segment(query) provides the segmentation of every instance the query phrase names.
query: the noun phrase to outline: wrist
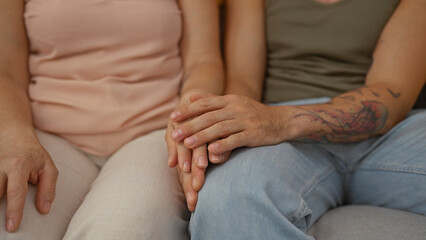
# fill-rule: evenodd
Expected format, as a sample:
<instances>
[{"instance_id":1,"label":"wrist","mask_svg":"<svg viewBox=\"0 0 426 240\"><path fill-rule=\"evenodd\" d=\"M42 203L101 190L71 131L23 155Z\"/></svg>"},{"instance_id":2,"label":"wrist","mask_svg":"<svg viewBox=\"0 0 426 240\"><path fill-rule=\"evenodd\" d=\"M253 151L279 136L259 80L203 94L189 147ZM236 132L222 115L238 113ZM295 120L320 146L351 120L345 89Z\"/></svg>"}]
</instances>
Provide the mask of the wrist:
<instances>
[{"instance_id":1,"label":"wrist","mask_svg":"<svg viewBox=\"0 0 426 240\"><path fill-rule=\"evenodd\" d=\"M278 119L276 123L276 130L279 134L278 133L279 142L292 141L301 137L307 129L304 125L303 119L297 119L298 110L293 106L271 106L274 112L275 118Z\"/></svg>"},{"instance_id":2,"label":"wrist","mask_svg":"<svg viewBox=\"0 0 426 240\"><path fill-rule=\"evenodd\" d=\"M29 124L25 124L16 122L13 123L9 124L2 124L3 126L0 130L0 142L1 142L5 140L22 139L20 140L25 139L27 143L33 141L38 142L38 139L36 135L35 130L33 126Z\"/></svg>"}]
</instances>

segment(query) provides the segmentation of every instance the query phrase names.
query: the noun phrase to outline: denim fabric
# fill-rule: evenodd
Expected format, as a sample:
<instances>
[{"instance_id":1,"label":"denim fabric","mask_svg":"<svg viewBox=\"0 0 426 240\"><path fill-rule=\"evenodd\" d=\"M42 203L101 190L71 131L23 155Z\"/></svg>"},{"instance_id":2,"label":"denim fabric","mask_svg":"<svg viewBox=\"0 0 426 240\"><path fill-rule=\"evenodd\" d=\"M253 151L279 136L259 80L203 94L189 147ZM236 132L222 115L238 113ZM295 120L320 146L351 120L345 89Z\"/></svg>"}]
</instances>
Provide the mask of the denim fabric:
<instances>
[{"instance_id":1,"label":"denim fabric","mask_svg":"<svg viewBox=\"0 0 426 240\"><path fill-rule=\"evenodd\" d=\"M193 240L201 239L216 240L230 239L234 240L245 239L286 239L297 240L314 239L306 234L308 228L327 210L344 204L368 204L405 210L426 215L426 110L411 111L407 118L383 136L352 144L318 144L282 143L277 145L254 148L244 148L234 151L230 159L224 165L208 167L206 183L200 192L196 210L191 218L189 231Z\"/></svg>"}]
</instances>

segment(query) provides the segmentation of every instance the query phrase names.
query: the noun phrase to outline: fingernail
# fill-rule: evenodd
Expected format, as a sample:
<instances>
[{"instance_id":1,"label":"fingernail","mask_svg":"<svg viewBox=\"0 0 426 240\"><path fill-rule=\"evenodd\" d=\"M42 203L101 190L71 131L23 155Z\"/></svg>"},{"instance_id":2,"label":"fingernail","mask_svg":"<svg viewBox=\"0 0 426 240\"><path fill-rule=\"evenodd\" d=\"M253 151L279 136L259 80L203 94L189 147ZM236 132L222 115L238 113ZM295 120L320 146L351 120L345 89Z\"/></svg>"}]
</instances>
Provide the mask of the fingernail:
<instances>
[{"instance_id":1,"label":"fingernail","mask_svg":"<svg viewBox=\"0 0 426 240\"><path fill-rule=\"evenodd\" d=\"M196 138L195 136L191 136L193 137L186 138L184 142L185 144L185 145L189 146L193 146L196 142Z\"/></svg>"},{"instance_id":2,"label":"fingernail","mask_svg":"<svg viewBox=\"0 0 426 240\"><path fill-rule=\"evenodd\" d=\"M204 168L208 166L208 162L206 158L204 156L200 156L197 160L198 166Z\"/></svg>"},{"instance_id":3,"label":"fingernail","mask_svg":"<svg viewBox=\"0 0 426 240\"><path fill-rule=\"evenodd\" d=\"M8 219L7 224L7 231L11 232L15 230L16 226L15 228L15 223L14 219Z\"/></svg>"},{"instance_id":4,"label":"fingernail","mask_svg":"<svg viewBox=\"0 0 426 240\"><path fill-rule=\"evenodd\" d=\"M179 119L178 118L180 114L179 112L172 112L170 116L173 120Z\"/></svg>"},{"instance_id":5,"label":"fingernail","mask_svg":"<svg viewBox=\"0 0 426 240\"><path fill-rule=\"evenodd\" d=\"M183 170L186 172L190 172L190 165L188 161L185 161L183 166Z\"/></svg>"},{"instance_id":6,"label":"fingernail","mask_svg":"<svg viewBox=\"0 0 426 240\"><path fill-rule=\"evenodd\" d=\"M211 159L210 160L214 163L216 163L220 161L220 156L219 155L211 154L210 158L211 156Z\"/></svg>"},{"instance_id":7,"label":"fingernail","mask_svg":"<svg viewBox=\"0 0 426 240\"><path fill-rule=\"evenodd\" d=\"M183 135L182 130L178 129L175 129L172 134L173 139L175 140L179 140L179 138Z\"/></svg>"},{"instance_id":8,"label":"fingernail","mask_svg":"<svg viewBox=\"0 0 426 240\"><path fill-rule=\"evenodd\" d=\"M44 212L47 213L48 213L50 209L51 203L50 201L45 201L43 207Z\"/></svg>"}]
</instances>

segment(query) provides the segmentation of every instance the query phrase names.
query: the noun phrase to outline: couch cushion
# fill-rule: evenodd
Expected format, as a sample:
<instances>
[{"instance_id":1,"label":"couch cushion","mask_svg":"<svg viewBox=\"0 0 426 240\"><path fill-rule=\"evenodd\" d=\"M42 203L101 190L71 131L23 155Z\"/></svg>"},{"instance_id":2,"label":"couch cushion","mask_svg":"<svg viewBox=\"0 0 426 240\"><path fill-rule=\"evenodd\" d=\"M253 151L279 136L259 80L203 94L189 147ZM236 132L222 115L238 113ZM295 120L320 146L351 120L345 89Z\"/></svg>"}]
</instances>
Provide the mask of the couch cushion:
<instances>
[{"instance_id":1,"label":"couch cushion","mask_svg":"<svg viewBox=\"0 0 426 240\"><path fill-rule=\"evenodd\" d=\"M325 214L309 229L308 233L316 238L316 240L426 240L426 216L416 214L397 210L371 206L359 206L347 206L339 207L330 211Z\"/></svg>"}]
</instances>

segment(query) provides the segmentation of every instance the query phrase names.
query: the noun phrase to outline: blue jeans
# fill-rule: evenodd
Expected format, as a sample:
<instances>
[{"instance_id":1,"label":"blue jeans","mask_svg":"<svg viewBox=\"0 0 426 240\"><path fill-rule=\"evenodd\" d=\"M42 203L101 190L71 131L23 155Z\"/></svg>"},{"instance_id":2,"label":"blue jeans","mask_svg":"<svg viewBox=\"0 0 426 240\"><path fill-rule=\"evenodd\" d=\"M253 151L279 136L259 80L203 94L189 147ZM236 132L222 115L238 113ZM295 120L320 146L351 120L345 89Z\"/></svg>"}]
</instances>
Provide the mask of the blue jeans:
<instances>
[{"instance_id":1,"label":"blue jeans","mask_svg":"<svg viewBox=\"0 0 426 240\"><path fill-rule=\"evenodd\" d=\"M417 110L410 113L405 120L384 135L356 143L346 144L319 144L283 143L277 145L252 148L244 148L234 151L230 159L223 165L209 167L205 184L199 195L197 207L191 218L189 231L193 240L209 240L288 239L297 240L314 239L306 234L308 228L327 210L344 204L366 204L399 209L426 215L426 110Z\"/></svg>"}]
</instances>

